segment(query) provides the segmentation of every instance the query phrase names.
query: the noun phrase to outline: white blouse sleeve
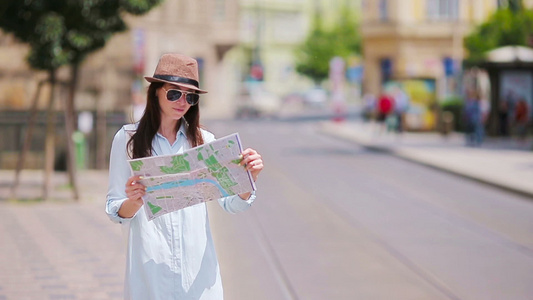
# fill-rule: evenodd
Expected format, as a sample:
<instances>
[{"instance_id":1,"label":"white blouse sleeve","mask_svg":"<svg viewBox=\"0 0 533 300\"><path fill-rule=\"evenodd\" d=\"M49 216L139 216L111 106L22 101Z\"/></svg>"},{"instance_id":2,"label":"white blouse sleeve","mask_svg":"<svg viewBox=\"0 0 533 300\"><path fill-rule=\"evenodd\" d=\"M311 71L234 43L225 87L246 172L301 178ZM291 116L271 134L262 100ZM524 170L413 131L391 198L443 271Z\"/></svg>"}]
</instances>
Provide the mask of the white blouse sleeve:
<instances>
[{"instance_id":1,"label":"white blouse sleeve","mask_svg":"<svg viewBox=\"0 0 533 300\"><path fill-rule=\"evenodd\" d=\"M106 205L106 212L112 221L118 223L123 223L124 221L131 220L131 218L122 218L117 214L122 204L127 198L125 187L128 178L132 176L130 169L127 163L126 139L128 135L126 133L124 128L121 128L115 135L111 149L109 167L109 182Z\"/></svg>"},{"instance_id":2,"label":"white blouse sleeve","mask_svg":"<svg viewBox=\"0 0 533 300\"><path fill-rule=\"evenodd\" d=\"M253 191L249 199L244 200L238 195L229 196L229 197L220 198L217 200L219 204L226 212L234 214L235 213L242 212L250 208L255 200L256 196L255 191ZM203 137L206 144L213 141L216 139L212 133L202 130Z\"/></svg>"},{"instance_id":3,"label":"white blouse sleeve","mask_svg":"<svg viewBox=\"0 0 533 300\"><path fill-rule=\"evenodd\" d=\"M251 207L256 198L255 192L254 190L251 194L250 199L246 200L241 199L239 195L229 196L230 197L219 198L218 201L219 205L227 212L232 214L245 211Z\"/></svg>"}]
</instances>

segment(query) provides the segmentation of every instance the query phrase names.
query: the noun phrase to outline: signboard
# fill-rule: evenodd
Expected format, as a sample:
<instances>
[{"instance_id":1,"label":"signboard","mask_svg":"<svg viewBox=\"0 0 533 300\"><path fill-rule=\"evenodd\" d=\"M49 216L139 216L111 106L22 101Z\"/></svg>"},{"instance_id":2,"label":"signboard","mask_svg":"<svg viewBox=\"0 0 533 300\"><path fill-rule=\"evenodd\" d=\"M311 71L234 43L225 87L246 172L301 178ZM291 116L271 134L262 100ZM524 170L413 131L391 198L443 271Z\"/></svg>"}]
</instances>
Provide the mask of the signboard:
<instances>
[{"instance_id":1,"label":"signboard","mask_svg":"<svg viewBox=\"0 0 533 300\"><path fill-rule=\"evenodd\" d=\"M500 88L500 101L508 101L511 108L521 99L525 100L529 107L531 108L533 104L533 75L530 71L511 70L507 71L501 71ZM533 116L533 111L529 108L530 116Z\"/></svg>"},{"instance_id":2,"label":"signboard","mask_svg":"<svg viewBox=\"0 0 533 300\"><path fill-rule=\"evenodd\" d=\"M387 82L384 86L385 91L394 94L394 89L399 88L409 96L409 107L406 114L406 121L405 119L407 129L416 130L433 130L436 125L436 118L435 113L432 108L436 101L436 83L434 79L407 79L403 80L392 80Z\"/></svg>"}]
</instances>

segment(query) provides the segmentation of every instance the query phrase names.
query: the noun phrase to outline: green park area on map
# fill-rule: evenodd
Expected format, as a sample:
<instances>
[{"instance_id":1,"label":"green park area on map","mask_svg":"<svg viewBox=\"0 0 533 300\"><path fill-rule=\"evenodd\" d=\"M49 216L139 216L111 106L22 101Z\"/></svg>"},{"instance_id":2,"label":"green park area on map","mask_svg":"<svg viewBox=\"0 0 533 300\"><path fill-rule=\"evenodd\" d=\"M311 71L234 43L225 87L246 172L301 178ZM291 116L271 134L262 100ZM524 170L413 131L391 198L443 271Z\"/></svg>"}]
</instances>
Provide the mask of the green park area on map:
<instances>
[{"instance_id":1,"label":"green park area on map","mask_svg":"<svg viewBox=\"0 0 533 300\"><path fill-rule=\"evenodd\" d=\"M238 134L234 134L188 150L181 154L158 156L129 160L130 167L135 175L140 175L146 177L140 182L147 187L147 192L143 199L146 205L147 216L150 220L157 216L201 202L212 200L255 190L255 187L249 173L243 167L238 166L242 160L241 154L242 150Z\"/></svg>"},{"instance_id":2,"label":"green park area on map","mask_svg":"<svg viewBox=\"0 0 533 300\"><path fill-rule=\"evenodd\" d=\"M164 166L160 167L161 172L165 173L166 174L174 174L186 172L191 171L189 162L185 159L188 155L189 154L186 154L182 155L177 155L172 157L172 166L168 167L169 166Z\"/></svg>"}]
</instances>

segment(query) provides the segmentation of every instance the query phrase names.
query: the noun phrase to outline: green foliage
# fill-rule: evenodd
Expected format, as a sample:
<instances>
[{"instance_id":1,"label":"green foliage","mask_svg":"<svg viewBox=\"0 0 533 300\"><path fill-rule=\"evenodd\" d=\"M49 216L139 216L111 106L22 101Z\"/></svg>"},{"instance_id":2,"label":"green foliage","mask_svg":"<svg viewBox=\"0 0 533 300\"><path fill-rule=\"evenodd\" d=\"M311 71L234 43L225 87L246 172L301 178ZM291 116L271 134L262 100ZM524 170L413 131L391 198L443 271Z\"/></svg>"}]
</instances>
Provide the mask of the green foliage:
<instances>
[{"instance_id":1,"label":"green foliage","mask_svg":"<svg viewBox=\"0 0 533 300\"><path fill-rule=\"evenodd\" d=\"M456 106L462 107L464 100L462 97L456 96L452 96L438 102L442 110L445 110L452 107L458 107Z\"/></svg>"},{"instance_id":2,"label":"green foliage","mask_svg":"<svg viewBox=\"0 0 533 300\"><path fill-rule=\"evenodd\" d=\"M348 7L343 7L339 14L340 17L331 29L324 28L321 18L322 17L319 11L315 13L313 21L312 29L304 41L297 48L295 53L296 69L297 72L312 79L317 84L327 78L329 73L329 61L337 55L346 59L350 56L361 53L361 39L358 31L357 22L355 17Z\"/></svg>"},{"instance_id":3,"label":"green foliage","mask_svg":"<svg viewBox=\"0 0 533 300\"><path fill-rule=\"evenodd\" d=\"M331 32L332 39L335 43L336 55L340 56L346 59L352 55L361 53L361 39L360 35L358 31L358 24L355 17L353 13L348 7L343 7L340 12L340 17L338 21Z\"/></svg>"},{"instance_id":4,"label":"green foliage","mask_svg":"<svg viewBox=\"0 0 533 300\"><path fill-rule=\"evenodd\" d=\"M28 61L32 68L43 70L54 70L63 65L78 64L90 53L103 47L112 35L128 29L122 17L124 13L141 14L145 13L163 0L2 0L2 6L0 6L0 28L11 33L21 41L30 44L30 50Z\"/></svg>"},{"instance_id":5,"label":"green foliage","mask_svg":"<svg viewBox=\"0 0 533 300\"><path fill-rule=\"evenodd\" d=\"M30 44L36 46L31 48L28 60L31 66L38 69L47 70L57 69L59 67L69 62L72 55L61 46L61 38L65 33L64 18L53 12L48 14L43 15L37 22L35 30L37 37L31 40Z\"/></svg>"},{"instance_id":6,"label":"green foliage","mask_svg":"<svg viewBox=\"0 0 533 300\"><path fill-rule=\"evenodd\" d=\"M441 113L444 112L448 112L452 113L453 117L453 128L458 131L464 131L464 120L463 116L464 98L456 96L452 96L441 101L439 103Z\"/></svg>"},{"instance_id":7,"label":"green foliage","mask_svg":"<svg viewBox=\"0 0 533 300\"><path fill-rule=\"evenodd\" d=\"M314 20L314 27L311 32L302 44L297 48L296 57L296 71L301 74L310 78L317 83L318 83L328 77L329 67L329 61L334 55L334 49L332 43L333 41L330 35L322 28L318 12Z\"/></svg>"},{"instance_id":8,"label":"green foliage","mask_svg":"<svg viewBox=\"0 0 533 300\"><path fill-rule=\"evenodd\" d=\"M146 13L150 10L155 6L159 4L162 0L120 0L120 4L123 9L129 13L136 15L141 15Z\"/></svg>"},{"instance_id":9,"label":"green foliage","mask_svg":"<svg viewBox=\"0 0 533 300\"><path fill-rule=\"evenodd\" d=\"M528 40L533 37L533 10L527 9L518 9L516 5L496 11L487 21L476 28L473 33L465 37L464 41L465 46L469 53L468 62L475 63L482 61L486 52L504 46L515 45L528 46Z\"/></svg>"}]
</instances>

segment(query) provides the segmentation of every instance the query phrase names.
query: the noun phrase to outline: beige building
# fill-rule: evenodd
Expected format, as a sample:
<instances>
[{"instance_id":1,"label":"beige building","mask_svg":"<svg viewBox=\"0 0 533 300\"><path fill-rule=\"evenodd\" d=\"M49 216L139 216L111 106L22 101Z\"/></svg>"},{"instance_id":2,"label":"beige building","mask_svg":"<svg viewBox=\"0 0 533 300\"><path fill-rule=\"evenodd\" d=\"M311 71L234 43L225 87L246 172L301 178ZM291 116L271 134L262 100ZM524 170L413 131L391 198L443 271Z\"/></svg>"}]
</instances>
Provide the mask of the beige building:
<instances>
[{"instance_id":1,"label":"beige building","mask_svg":"<svg viewBox=\"0 0 533 300\"><path fill-rule=\"evenodd\" d=\"M128 18L129 31L114 38L104 50L90 59L85 65L97 66L104 72L104 80L99 74L95 74L104 93L101 98L112 107L130 106L133 101L133 108L137 105L142 108L145 100L144 89L147 85L142 76L152 75L160 56L165 53L172 52L179 52L196 58L199 62L200 67L201 87L210 92L201 98L202 111L203 115L218 114L225 114L227 109L220 99L227 96L227 92L221 83L222 59L227 51L238 44L238 0L220 0L216 1L202 0L180 0L178 1L166 1L145 16Z\"/></svg>"},{"instance_id":2,"label":"beige building","mask_svg":"<svg viewBox=\"0 0 533 300\"><path fill-rule=\"evenodd\" d=\"M82 65L79 91L76 100L77 108L81 110L94 110L97 103L109 110L128 110L132 101L144 101L144 96L136 100L136 92L140 90L134 86L134 81L142 75L151 75L161 54L168 52L179 52L198 58L201 66L201 86L212 92L202 97L202 103L207 113L225 109L216 101L219 96L220 66L225 53L239 42L238 0L173 0L164 2L146 15L138 17L130 16L126 18L130 30L114 36L103 49L91 55ZM33 71L26 66L25 59L27 51L26 46L19 44L9 35L0 33L0 106L4 109L27 109L38 78L45 78L46 74ZM67 79L67 71L60 69L60 79ZM143 89L147 85L143 82Z\"/></svg>"},{"instance_id":3,"label":"beige building","mask_svg":"<svg viewBox=\"0 0 533 300\"><path fill-rule=\"evenodd\" d=\"M258 79L258 84L267 96L264 101L269 103L262 110L275 112L279 109L282 98L291 92L305 89L310 86L310 81L295 72L294 63L294 52L296 47L306 36L310 21L310 0L294 0L290 1L274 0L240 0L240 46L231 51L230 58L237 72L233 73L235 77L233 79L235 96L231 105L240 106L243 99L239 99L245 88L243 82Z\"/></svg>"},{"instance_id":4,"label":"beige building","mask_svg":"<svg viewBox=\"0 0 533 300\"><path fill-rule=\"evenodd\" d=\"M366 93L378 95L389 87L391 82L401 82L409 91L419 112L417 120L411 120L413 127L421 129L432 129L436 124L435 116L431 111L432 104L454 94L459 89L454 75L460 71L462 61L466 55L463 45L463 38L472 31L474 26L481 23L500 6L507 5L507 1L497 0L365 0L362 4L362 19L361 30L363 41L363 49L365 76L363 85ZM527 0L523 2L527 7L532 7L533 1Z\"/></svg>"},{"instance_id":5,"label":"beige building","mask_svg":"<svg viewBox=\"0 0 533 300\"><path fill-rule=\"evenodd\" d=\"M345 4L357 15L360 8L360 0L293 0L289 1L279 0L240 0L240 47L234 49L230 52L230 56L238 71L234 81L242 86L242 82L253 78L257 75L254 71L259 71L262 80L259 84L267 91L275 96L281 104L279 109L282 114L294 108L283 106L282 100L289 95L303 95L314 86L312 80L297 73L295 69L295 50L302 43L309 33L315 11L319 10L323 19L323 25L328 28L337 20L339 11ZM239 93L239 87L235 86L235 92ZM233 103L238 105L238 99L234 99ZM259 69L251 67L259 64Z\"/></svg>"},{"instance_id":6,"label":"beige building","mask_svg":"<svg viewBox=\"0 0 533 300\"><path fill-rule=\"evenodd\" d=\"M125 17L130 30L112 37L104 48L90 55L81 67L79 84L76 96L76 110L81 111L97 111L100 116L107 112L107 129L98 132L104 132L105 136L95 134L96 128L103 118L94 120L92 132L87 135L89 146L89 167L98 166L102 167L104 163L94 163L105 161L110 147L110 140L120 124L138 119L144 106L147 83L142 77L153 74L160 55L169 52L179 52L197 58L200 63L201 88L206 89L210 93L201 96L202 116L222 116L231 114L231 107L224 102L230 95L226 85L223 59L227 51L239 43L239 0L167 0L147 14L139 17L129 16ZM21 117L11 117L0 121L0 136L8 138L14 142L0 145L0 168L14 168L15 156L22 142L26 120L21 120L29 107L39 81L46 78L47 74L29 69L25 61L28 51L27 46L19 43L10 35L0 32L0 113L8 111L19 111ZM30 149L29 162L30 167L42 167L43 126L44 118L39 118L37 130L33 133L35 149ZM63 155L62 151L65 139L62 122L59 122L57 132L58 159ZM59 113L63 110L66 94L63 90L58 93L55 109ZM48 101L48 93L45 89L41 94L38 110L45 111ZM59 80L68 81L68 68L62 67L58 73ZM122 112L126 113L126 119L122 118ZM108 112L119 112L113 115Z\"/></svg>"},{"instance_id":7,"label":"beige building","mask_svg":"<svg viewBox=\"0 0 533 300\"><path fill-rule=\"evenodd\" d=\"M293 57L292 52L297 44L303 40L307 31L309 20L307 11L309 7L307 0L280 1L278 0L241 0L240 35L241 46L247 52L247 57L252 63L256 62L262 64L264 69L264 78L269 85L278 86L280 82L287 80L284 77L285 69L292 67Z\"/></svg>"},{"instance_id":8,"label":"beige building","mask_svg":"<svg viewBox=\"0 0 533 300\"><path fill-rule=\"evenodd\" d=\"M113 36L104 49L90 55L82 65L79 89L76 98L77 110L87 110L104 109L108 111L125 110L132 119L136 119L135 104L142 108L144 101L144 89L146 84L140 75L151 75L161 54L168 52L179 52L198 58L201 66L201 86L210 92L202 97L202 115L206 117L229 117L233 115L241 82L249 75L251 62L257 60L262 63L264 86L279 98L292 92L309 89L313 84L310 80L296 73L294 67L294 51L297 45L302 42L308 32L313 12L317 5L323 13L326 25L334 20L337 10L344 0L293 0L289 1L277 0L167 0L146 15L138 17L127 16L129 31ZM27 48L16 42L11 36L0 33L0 103L3 109L23 110L28 108L38 79L46 78L46 74L33 71L26 66L25 59ZM65 81L68 77L68 70L61 68L59 77ZM347 2L356 11L360 0ZM44 109L47 99L44 91L40 107ZM56 108L61 110L59 101Z\"/></svg>"},{"instance_id":9,"label":"beige building","mask_svg":"<svg viewBox=\"0 0 533 300\"><path fill-rule=\"evenodd\" d=\"M465 55L463 47L463 39L465 35L469 34L474 26L482 22L501 5L507 1L494 0L364 0L362 6L362 20L361 29L364 47L365 91L376 94L380 92L382 83L385 79L424 78L432 78L436 80L437 93L440 97L445 96L446 90L446 61L453 60L457 69ZM523 3L529 7L533 6L533 1L527 0Z\"/></svg>"}]
</instances>

